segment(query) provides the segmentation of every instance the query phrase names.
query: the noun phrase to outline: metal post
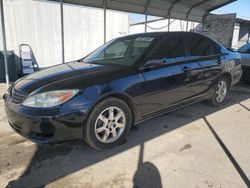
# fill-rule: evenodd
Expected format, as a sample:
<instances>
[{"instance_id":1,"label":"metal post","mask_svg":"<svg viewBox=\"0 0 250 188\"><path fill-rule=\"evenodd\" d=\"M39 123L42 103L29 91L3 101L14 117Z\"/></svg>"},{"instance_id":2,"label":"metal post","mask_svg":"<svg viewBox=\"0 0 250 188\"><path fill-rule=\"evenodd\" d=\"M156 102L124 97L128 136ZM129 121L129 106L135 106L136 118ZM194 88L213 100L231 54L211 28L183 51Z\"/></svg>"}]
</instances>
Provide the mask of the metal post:
<instances>
[{"instance_id":1,"label":"metal post","mask_svg":"<svg viewBox=\"0 0 250 188\"><path fill-rule=\"evenodd\" d=\"M168 19L168 33L170 30L170 16Z\"/></svg>"},{"instance_id":2,"label":"metal post","mask_svg":"<svg viewBox=\"0 0 250 188\"><path fill-rule=\"evenodd\" d=\"M209 13L208 11L203 15L202 20L202 32L205 32L205 29L206 19Z\"/></svg>"},{"instance_id":3,"label":"metal post","mask_svg":"<svg viewBox=\"0 0 250 188\"><path fill-rule=\"evenodd\" d=\"M8 88L9 86L9 75L8 68L7 53L6 35L5 30L4 13L3 0L0 0L0 4L1 18L2 35L3 42L4 56L5 70L6 84Z\"/></svg>"},{"instance_id":4,"label":"metal post","mask_svg":"<svg viewBox=\"0 0 250 188\"><path fill-rule=\"evenodd\" d=\"M202 32L204 32L205 22L205 16L203 16L202 21Z\"/></svg>"},{"instance_id":5,"label":"metal post","mask_svg":"<svg viewBox=\"0 0 250 188\"><path fill-rule=\"evenodd\" d=\"M147 0L147 2L146 2L144 11L145 17L145 24L144 22L145 26L144 31L146 33L147 32L147 28L148 16L148 8L151 2L151 0Z\"/></svg>"},{"instance_id":6,"label":"metal post","mask_svg":"<svg viewBox=\"0 0 250 188\"><path fill-rule=\"evenodd\" d=\"M65 59L64 46L64 21L63 6L63 0L60 0L60 10L61 24L61 40L62 54L62 63L65 63Z\"/></svg>"},{"instance_id":7,"label":"metal post","mask_svg":"<svg viewBox=\"0 0 250 188\"><path fill-rule=\"evenodd\" d=\"M250 27L248 27L248 44L250 41ZM239 31L240 29L240 23L239 25Z\"/></svg>"},{"instance_id":8,"label":"metal post","mask_svg":"<svg viewBox=\"0 0 250 188\"><path fill-rule=\"evenodd\" d=\"M186 23L186 33L188 31L189 21L187 18Z\"/></svg>"},{"instance_id":9,"label":"metal post","mask_svg":"<svg viewBox=\"0 0 250 188\"><path fill-rule=\"evenodd\" d=\"M106 0L103 1L104 13L104 45L106 42L106 28L107 30L106 25Z\"/></svg>"}]
</instances>

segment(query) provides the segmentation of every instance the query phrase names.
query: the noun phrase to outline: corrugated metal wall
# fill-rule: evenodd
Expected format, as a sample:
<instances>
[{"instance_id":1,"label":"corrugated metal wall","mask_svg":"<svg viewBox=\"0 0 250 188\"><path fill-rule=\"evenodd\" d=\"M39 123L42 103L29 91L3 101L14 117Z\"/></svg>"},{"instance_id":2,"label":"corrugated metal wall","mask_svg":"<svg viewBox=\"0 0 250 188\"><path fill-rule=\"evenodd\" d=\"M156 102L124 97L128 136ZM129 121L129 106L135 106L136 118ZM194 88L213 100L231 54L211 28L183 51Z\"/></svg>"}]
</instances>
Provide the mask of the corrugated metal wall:
<instances>
[{"instance_id":1,"label":"corrugated metal wall","mask_svg":"<svg viewBox=\"0 0 250 188\"><path fill-rule=\"evenodd\" d=\"M18 54L18 45L22 43L30 44L33 50L38 63L42 67L51 66L62 62L61 54L60 5L57 3L43 1L23 0L5 0L4 2L7 45L8 50L14 50ZM65 60L68 61L83 57L98 47L103 44L103 30L104 26L103 15L103 9L98 9L68 4L64 4L64 12L65 56ZM127 35L129 26L128 19L128 13L107 10L107 40L123 35ZM1 47L2 50L2 39L0 38Z\"/></svg>"}]
</instances>

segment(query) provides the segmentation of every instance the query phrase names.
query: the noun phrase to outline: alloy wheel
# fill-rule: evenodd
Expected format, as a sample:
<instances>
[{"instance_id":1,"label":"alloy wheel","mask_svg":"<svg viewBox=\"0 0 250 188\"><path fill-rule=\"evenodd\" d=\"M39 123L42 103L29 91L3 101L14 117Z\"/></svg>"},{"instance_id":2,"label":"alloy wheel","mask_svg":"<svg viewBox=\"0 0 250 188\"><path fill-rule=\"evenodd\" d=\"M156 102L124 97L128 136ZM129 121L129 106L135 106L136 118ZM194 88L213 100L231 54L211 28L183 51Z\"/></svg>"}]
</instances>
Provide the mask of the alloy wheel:
<instances>
[{"instance_id":1,"label":"alloy wheel","mask_svg":"<svg viewBox=\"0 0 250 188\"><path fill-rule=\"evenodd\" d=\"M218 103L219 103L223 102L226 97L227 93L227 84L225 80L222 80L218 83L215 94L217 96L215 96Z\"/></svg>"},{"instance_id":2,"label":"alloy wheel","mask_svg":"<svg viewBox=\"0 0 250 188\"><path fill-rule=\"evenodd\" d=\"M95 135L98 140L103 143L111 143L119 139L123 132L125 128L126 122L126 118L125 114L120 108L116 107L108 107L99 114L96 120L95 125Z\"/></svg>"}]
</instances>

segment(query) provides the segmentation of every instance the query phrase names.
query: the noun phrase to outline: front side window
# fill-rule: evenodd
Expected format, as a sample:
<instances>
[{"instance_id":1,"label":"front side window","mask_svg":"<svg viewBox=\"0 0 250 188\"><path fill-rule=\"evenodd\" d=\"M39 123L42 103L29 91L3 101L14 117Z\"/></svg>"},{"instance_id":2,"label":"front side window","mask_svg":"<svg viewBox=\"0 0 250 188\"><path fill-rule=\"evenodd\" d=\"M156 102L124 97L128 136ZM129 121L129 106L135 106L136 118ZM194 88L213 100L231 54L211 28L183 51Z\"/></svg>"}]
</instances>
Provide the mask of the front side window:
<instances>
[{"instance_id":1,"label":"front side window","mask_svg":"<svg viewBox=\"0 0 250 188\"><path fill-rule=\"evenodd\" d=\"M122 41L115 43L108 48L101 52L100 55L95 58L95 60L112 59L120 58L124 58L125 56L126 51L128 47L129 42L131 41L127 40L124 40L126 41Z\"/></svg>"},{"instance_id":2,"label":"front side window","mask_svg":"<svg viewBox=\"0 0 250 188\"><path fill-rule=\"evenodd\" d=\"M152 55L150 58L150 61L160 61L166 63L171 63L185 59L185 54L183 41L181 37L169 37L171 38L167 38L164 42L162 42Z\"/></svg>"},{"instance_id":3,"label":"front side window","mask_svg":"<svg viewBox=\"0 0 250 188\"><path fill-rule=\"evenodd\" d=\"M87 63L106 64L128 65L133 65L136 61L145 51L153 41L155 39L152 37L132 37L130 38L123 38L112 41L95 51L83 59L83 61Z\"/></svg>"},{"instance_id":4,"label":"front side window","mask_svg":"<svg viewBox=\"0 0 250 188\"><path fill-rule=\"evenodd\" d=\"M218 54L219 54L219 50L216 48L216 44L210 41L203 37L197 36L185 36L184 40L187 47L187 50L190 58L202 57L207 56Z\"/></svg>"}]
</instances>

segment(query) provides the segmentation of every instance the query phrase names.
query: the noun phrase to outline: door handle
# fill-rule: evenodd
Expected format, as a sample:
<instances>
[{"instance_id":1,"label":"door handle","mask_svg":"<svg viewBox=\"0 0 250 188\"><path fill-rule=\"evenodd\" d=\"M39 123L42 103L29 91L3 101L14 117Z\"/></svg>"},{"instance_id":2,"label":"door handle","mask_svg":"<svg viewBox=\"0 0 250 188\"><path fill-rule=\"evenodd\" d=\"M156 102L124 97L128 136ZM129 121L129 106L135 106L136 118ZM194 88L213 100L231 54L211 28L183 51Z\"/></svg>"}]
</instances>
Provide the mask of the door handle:
<instances>
[{"instance_id":1,"label":"door handle","mask_svg":"<svg viewBox=\"0 0 250 188\"><path fill-rule=\"evenodd\" d=\"M221 60L217 60L217 62L220 66L222 63L222 61Z\"/></svg>"},{"instance_id":2,"label":"door handle","mask_svg":"<svg viewBox=\"0 0 250 188\"><path fill-rule=\"evenodd\" d=\"M191 68L187 66L185 66L185 68L184 66L182 70L184 71L184 72L186 76L185 81L186 82L190 81L190 76Z\"/></svg>"},{"instance_id":3,"label":"door handle","mask_svg":"<svg viewBox=\"0 0 250 188\"><path fill-rule=\"evenodd\" d=\"M183 66L183 70L185 73L189 73L191 70L191 68L186 66L184 68Z\"/></svg>"}]
</instances>

